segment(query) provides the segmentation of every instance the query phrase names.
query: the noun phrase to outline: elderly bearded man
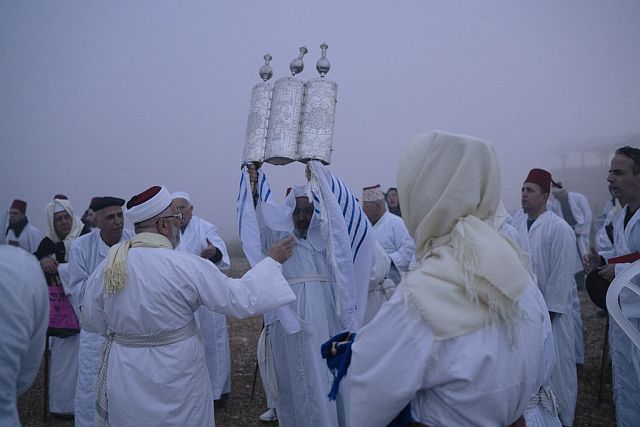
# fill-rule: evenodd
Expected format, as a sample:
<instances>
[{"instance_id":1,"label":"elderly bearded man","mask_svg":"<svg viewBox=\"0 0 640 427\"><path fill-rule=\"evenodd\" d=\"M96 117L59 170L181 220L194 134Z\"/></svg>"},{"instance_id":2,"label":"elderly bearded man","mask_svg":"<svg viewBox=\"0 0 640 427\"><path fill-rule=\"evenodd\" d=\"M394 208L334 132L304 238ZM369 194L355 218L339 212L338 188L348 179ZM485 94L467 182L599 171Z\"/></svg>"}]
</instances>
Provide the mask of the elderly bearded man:
<instances>
[{"instance_id":1,"label":"elderly bearded man","mask_svg":"<svg viewBox=\"0 0 640 427\"><path fill-rule=\"evenodd\" d=\"M353 342L350 370L344 378L349 426L386 426L410 402L411 417L420 425L437 426L500 426L519 425L531 396L537 395L547 368L542 356L546 347L553 346L547 312L543 299L522 263L514 246L494 229L493 220L500 197L500 172L493 149L488 143L470 137L433 132L414 138L405 148L398 165L398 182L404 221L416 244L416 266L406 274L391 298L358 334Z\"/></svg>"},{"instance_id":2,"label":"elderly bearded man","mask_svg":"<svg viewBox=\"0 0 640 427\"><path fill-rule=\"evenodd\" d=\"M600 276L610 282L631 264L626 263L608 264L610 258L640 252L640 179L640 149L626 146L617 150L612 160L607 178L611 194L625 206L613 218L613 248L597 254L593 253L584 257L585 267L589 270L597 268ZM617 425L621 427L637 426L640 419L640 350L636 348L616 322L610 321L609 340L613 372L613 387ZM620 293L620 304L623 312L629 319L636 329L640 329L640 298L627 289Z\"/></svg>"},{"instance_id":3,"label":"elderly bearded man","mask_svg":"<svg viewBox=\"0 0 640 427\"><path fill-rule=\"evenodd\" d=\"M291 302L295 296L281 273L281 263L291 255L293 239L276 242L270 249L267 257L239 279L228 278L210 262L200 257L172 250L180 243L180 215L165 187L154 186L128 200L125 214L135 225L136 236L112 247L106 259L94 272L87 281L81 317L84 327L108 336L97 382L96 424L120 426L159 425L186 426L210 426L215 424L212 392L206 365L204 345L193 315L200 305L235 317L249 317Z\"/></svg>"},{"instance_id":4,"label":"elderly bearded man","mask_svg":"<svg viewBox=\"0 0 640 427\"><path fill-rule=\"evenodd\" d=\"M125 200L114 197L98 197L93 199L91 205L100 228L73 241L69 262L70 282L72 301L77 313L81 307L87 280L100 263L106 258L110 247L132 237L133 231L123 229L124 222L122 208ZM105 340L102 335L85 330L81 325L78 360L78 376L75 400L75 427L93 426L95 422L96 381L101 358L101 353Z\"/></svg>"},{"instance_id":5,"label":"elderly bearded man","mask_svg":"<svg viewBox=\"0 0 640 427\"><path fill-rule=\"evenodd\" d=\"M5 230L3 243L22 248L30 253L34 253L43 237L43 235L41 231L29 223L26 214L27 203L23 200L15 199L12 203L9 210L8 223Z\"/></svg>"},{"instance_id":6,"label":"elderly bearded man","mask_svg":"<svg viewBox=\"0 0 640 427\"><path fill-rule=\"evenodd\" d=\"M62 285L67 298L71 296L68 262L72 243L80 236L90 232L90 228L83 225L79 217L75 216L70 203L64 195L56 195L53 201L46 205L45 212L49 231L46 237L42 240L35 253L40 262L48 284ZM72 417L74 412L74 404L78 367L78 353L79 337L78 334L64 338L50 336L51 362L50 366L49 399L49 412L67 417Z\"/></svg>"},{"instance_id":7,"label":"elderly bearded man","mask_svg":"<svg viewBox=\"0 0 640 427\"><path fill-rule=\"evenodd\" d=\"M221 271L230 268L230 260L225 243L220 237L214 225L197 216L193 215L193 207L189 194L185 192L174 192L172 196L174 205L182 215L180 223L181 236L180 243L176 250L197 255L214 263ZM217 400L230 392L231 368L231 359L226 317L205 307L200 307L196 312L196 318L204 340L207 365L212 386L213 398Z\"/></svg>"},{"instance_id":8,"label":"elderly bearded man","mask_svg":"<svg viewBox=\"0 0 640 427\"><path fill-rule=\"evenodd\" d=\"M525 251L529 254L539 288L543 295L550 315L557 352L557 362L551 377L551 384L558 397L559 417L563 426L572 426L577 396L576 347L576 332L573 305L577 295L575 279L575 260L578 256L575 234L566 221L547 209L547 202L551 188L551 174L543 169L532 169L524 181L522 189L522 209L514 216L514 225L521 237Z\"/></svg>"}]
</instances>

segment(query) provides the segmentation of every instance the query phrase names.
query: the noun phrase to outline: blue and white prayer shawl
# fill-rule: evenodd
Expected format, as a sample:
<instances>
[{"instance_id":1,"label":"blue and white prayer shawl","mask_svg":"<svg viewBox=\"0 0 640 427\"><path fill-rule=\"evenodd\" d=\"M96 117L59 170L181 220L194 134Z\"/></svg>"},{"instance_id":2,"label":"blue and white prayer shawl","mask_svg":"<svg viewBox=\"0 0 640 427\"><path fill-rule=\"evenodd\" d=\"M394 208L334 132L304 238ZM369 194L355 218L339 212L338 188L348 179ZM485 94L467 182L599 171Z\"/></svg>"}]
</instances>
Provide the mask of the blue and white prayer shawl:
<instances>
[{"instance_id":1,"label":"blue and white prayer shawl","mask_svg":"<svg viewBox=\"0 0 640 427\"><path fill-rule=\"evenodd\" d=\"M319 224L319 230L311 230L307 240L313 241L315 232L322 234L322 239L327 241L326 252L330 262L333 266L338 316L344 330L357 331L363 324L368 293L369 280L375 254L375 242L371 226L362 209L346 186L323 165L317 161L311 161L309 165L312 173L309 192L314 201L314 218L311 225ZM243 168L237 201L237 217L239 234L246 256L252 266L264 257L260 240L260 227L254 206L247 169ZM291 217L293 206L282 206L273 201L271 190L262 170L259 170L257 189L260 210L265 224L276 231L293 232L293 223ZM277 316L286 332L292 333L300 330L299 318L297 329L294 324L297 317L292 310L276 309ZM265 314L265 324L269 323L268 318L276 319Z\"/></svg>"},{"instance_id":2,"label":"blue and white prayer shawl","mask_svg":"<svg viewBox=\"0 0 640 427\"><path fill-rule=\"evenodd\" d=\"M313 193L318 195L313 202L320 205L320 215L321 225L329 230L329 245L327 252L334 267L338 311L344 330L358 331L364 322L370 277L375 257L375 238L372 227L359 203L343 182L329 171L321 162L312 159L309 163L312 174L310 182Z\"/></svg>"}]
</instances>

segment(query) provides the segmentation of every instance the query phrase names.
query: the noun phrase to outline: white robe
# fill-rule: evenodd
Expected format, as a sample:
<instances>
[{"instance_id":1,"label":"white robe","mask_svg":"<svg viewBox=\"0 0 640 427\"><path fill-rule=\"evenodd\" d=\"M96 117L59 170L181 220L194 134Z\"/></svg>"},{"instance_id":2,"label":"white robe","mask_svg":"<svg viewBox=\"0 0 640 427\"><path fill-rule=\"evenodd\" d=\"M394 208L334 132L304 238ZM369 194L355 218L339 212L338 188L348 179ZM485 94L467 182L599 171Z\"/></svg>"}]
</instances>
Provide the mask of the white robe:
<instances>
[{"instance_id":1,"label":"white robe","mask_svg":"<svg viewBox=\"0 0 640 427\"><path fill-rule=\"evenodd\" d=\"M200 307L196 312L196 319L204 339L207 365L212 386L214 400L220 399L221 395L230 392L231 372L231 359L226 316L212 311L205 307ZM181 235L181 240L177 250L199 256L208 245L207 240L222 252L222 259L215 265L221 270L229 268L230 260L225 243L220 237L215 226L199 217L193 215L185 230Z\"/></svg>"},{"instance_id":2,"label":"white robe","mask_svg":"<svg viewBox=\"0 0 640 427\"><path fill-rule=\"evenodd\" d=\"M278 320L266 326L267 341L273 355L278 391L276 407L280 427L338 427L338 415L336 403L327 398L333 378L321 356L320 348L323 343L341 331L337 314L332 268L323 247L317 248L305 239L297 238L292 257L283 264L283 274L289 282L298 299L288 305L301 321L302 330L291 334L287 333ZM265 249L289 234L264 229L262 236L263 244Z\"/></svg>"},{"instance_id":3,"label":"white robe","mask_svg":"<svg viewBox=\"0 0 640 427\"><path fill-rule=\"evenodd\" d=\"M253 316L294 300L295 296L281 273L281 265L270 258L266 258L239 279L228 278L210 262L196 256L162 248L133 248L128 251L126 286L120 293L105 296L103 280L104 261L96 270L87 282L82 314L84 326L104 335L108 328L120 334L153 334L174 330L194 321L194 313L201 304L225 314L240 318ZM109 404L108 423L115 426L161 425L166 426L210 426L215 424L211 386L206 365L202 336L198 334L176 343L155 347L130 348L113 343L109 357L106 390Z\"/></svg>"},{"instance_id":4,"label":"white robe","mask_svg":"<svg viewBox=\"0 0 640 427\"><path fill-rule=\"evenodd\" d=\"M379 310L383 303L387 301L397 286L388 276L391 264L391 260L379 243L376 243L375 256L374 264L371 273L368 297L364 321L364 324L368 323L375 315Z\"/></svg>"},{"instance_id":5,"label":"white robe","mask_svg":"<svg viewBox=\"0 0 640 427\"><path fill-rule=\"evenodd\" d=\"M34 257L21 249L0 245L0 292L2 296L0 305L0 426L20 426L16 398L30 387L40 367L45 344L45 338L49 320L49 303L46 283L40 266Z\"/></svg>"},{"instance_id":6,"label":"white robe","mask_svg":"<svg viewBox=\"0 0 640 427\"><path fill-rule=\"evenodd\" d=\"M7 231L7 225L4 229L5 233L2 243L9 245L16 246L16 245L21 248L32 254L37 250L39 244L44 237L44 234L39 229L28 223L17 238L15 235L14 230L11 229Z\"/></svg>"},{"instance_id":7,"label":"white robe","mask_svg":"<svg viewBox=\"0 0 640 427\"><path fill-rule=\"evenodd\" d=\"M575 233L577 245L580 257L588 253L590 249L589 241L591 230L592 212L587 199L583 194L575 192L568 192L568 200L570 208L576 222L572 227ZM552 193L549 197L547 204L547 208L553 212L561 218L564 218L560 201Z\"/></svg>"},{"instance_id":8,"label":"white robe","mask_svg":"<svg viewBox=\"0 0 640 427\"><path fill-rule=\"evenodd\" d=\"M597 229L595 239L594 245L597 252L600 253L600 252L607 253L613 251L613 244L607 233L606 228L607 224L612 224L615 216L619 211L612 208L607 210L606 214L604 216L601 226Z\"/></svg>"},{"instance_id":9,"label":"white robe","mask_svg":"<svg viewBox=\"0 0 640 427\"><path fill-rule=\"evenodd\" d=\"M413 259L415 251L415 244L408 232L402 218L386 211L383 215L373 227L376 239L387 253L395 266L401 272L407 272Z\"/></svg>"},{"instance_id":10,"label":"white robe","mask_svg":"<svg viewBox=\"0 0 640 427\"><path fill-rule=\"evenodd\" d=\"M514 225L522 237L525 252L529 254L539 287L550 312L557 313L552 321L552 326L557 352L557 362L551 378L552 386L558 397L560 419L563 425L572 426L577 396L576 339L575 320L573 314L573 301L577 294L574 276L575 270L576 246L574 233L566 222L551 211L547 211L540 215L527 232L527 215L521 210L514 218Z\"/></svg>"},{"instance_id":11,"label":"white robe","mask_svg":"<svg viewBox=\"0 0 640 427\"><path fill-rule=\"evenodd\" d=\"M618 427L626 427L637 426L640 419L640 351L633 344L613 319L610 319L609 342L613 373L613 390L616 407L616 419ZM624 221L628 206L626 206L616 214L613 220L614 230L614 243L612 251L604 251L600 253L607 260L612 257L620 256L635 252L640 252L640 208L636 211L625 228ZM640 298L625 288L620 295L620 303L622 311L636 329L640 330ZM616 276L631 264L615 264Z\"/></svg>"},{"instance_id":12,"label":"white robe","mask_svg":"<svg viewBox=\"0 0 640 427\"><path fill-rule=\"evenodd\" d=\"M95 425L96 387L96 381L102 355L102 350L105 340L102 335L88 331L82 328L79 337L78 364L78 376L76 386L74 420L75 427L90 427ZM72 244L69 259L69 265L71 300L80 319L80 309L86 288L86 283L89 277L98 266L107 256L109 247L100 236L100 230L96 229L90 233L76 239ZM132 237L133 231L124 229L120 242Z\"/></svg>"},{"instance_id":13,"label":"white robe","mask_svg":"<svg viewBox=\"0 0 640 427\"><path fill-rule=\"evenodd\" d=\"M571 226L575 234L578 251L576 259L576 273L582 274L582 287L584 284L584 269L582 261L582 257L590 252L590 238L591 232L592 212L587 199L583 194L575 192L568 192L568 201L573 216L576 221L575 225ZM584 350L583 327L579 298L577 291L572 292L572 306L576 336L576 361L580 364L584 364ZM561 218L564 218L560 201L552 193L549 198L546 207Z\"/></svg>"},{"instance_id":14,"label":"white robe","mask_svg":"<svg viewBox=\"0 0 640 427\"><path fill-rule=\"evenodd\" d=\"M543 347L550 341L547 310L540 293L532 282L518 303L526 315L519 321L517 346L514 350L505 328L496 326L488 326L468 334L445 340L437 340L414 304L403 281L389 301L383 305L374 319L362 328L355 339L350 367L341 384L341 393L345 394L348 425L352 427L365 426L386 426L410 401L413 419L431 426L503 426L513 422L524 413L531 395L536 393L545 380L545 360L541 355Z\"/></svg>"}]
</instances>

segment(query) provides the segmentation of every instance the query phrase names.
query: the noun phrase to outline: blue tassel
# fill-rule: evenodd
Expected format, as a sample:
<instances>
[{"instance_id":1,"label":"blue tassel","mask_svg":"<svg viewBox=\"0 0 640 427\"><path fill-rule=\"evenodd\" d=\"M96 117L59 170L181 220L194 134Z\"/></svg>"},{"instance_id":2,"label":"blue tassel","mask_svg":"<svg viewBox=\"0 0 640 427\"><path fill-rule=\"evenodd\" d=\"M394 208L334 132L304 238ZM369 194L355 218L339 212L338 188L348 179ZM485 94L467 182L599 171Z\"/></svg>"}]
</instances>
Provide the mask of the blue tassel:
<instances>
[{"instance_id":1,"label":"blue tassel","mask_svg":"<svg viewBox=\"0 0 640 427\"><path fill-rule=\"evenodd\" d=\"M346 376L348 368L350 364L352 351L351 346L357 334L349 332L344 332L335 336L326 342L321 347L321 352L322 356L326 361L327 365L333 374L334 378L332 386L328 396L329 400L335 400L339 390L339 385L343 377Z\"/></svg>"}]
</instances>

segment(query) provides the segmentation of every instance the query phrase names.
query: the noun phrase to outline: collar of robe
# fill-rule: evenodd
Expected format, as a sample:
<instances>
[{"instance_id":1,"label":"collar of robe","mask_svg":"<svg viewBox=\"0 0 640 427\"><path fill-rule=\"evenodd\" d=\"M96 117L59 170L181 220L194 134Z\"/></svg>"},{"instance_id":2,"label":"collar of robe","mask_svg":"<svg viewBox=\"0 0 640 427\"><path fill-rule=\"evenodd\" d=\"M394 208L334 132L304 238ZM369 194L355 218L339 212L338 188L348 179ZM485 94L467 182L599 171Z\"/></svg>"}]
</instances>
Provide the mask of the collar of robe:
<instances>
[{"instance_id":1,"label":"collar of robe","mask_svg":"<svg viewBox=\"0 0 640 427\"><path fill-rule=\"evenodd\" d=\"M18 239L20 235L28 223L28 219L25 217L24 219L15 224L9 224L5 232L5 236L8 234L9 230L13 230L16 237Z\"/></svg>"}]
</instances>

